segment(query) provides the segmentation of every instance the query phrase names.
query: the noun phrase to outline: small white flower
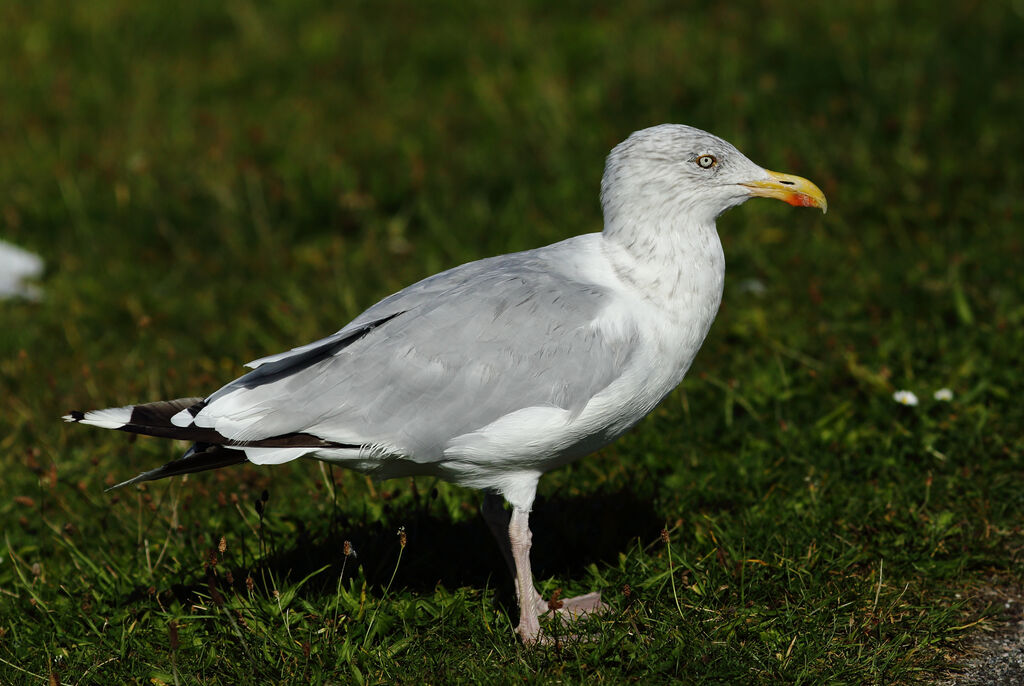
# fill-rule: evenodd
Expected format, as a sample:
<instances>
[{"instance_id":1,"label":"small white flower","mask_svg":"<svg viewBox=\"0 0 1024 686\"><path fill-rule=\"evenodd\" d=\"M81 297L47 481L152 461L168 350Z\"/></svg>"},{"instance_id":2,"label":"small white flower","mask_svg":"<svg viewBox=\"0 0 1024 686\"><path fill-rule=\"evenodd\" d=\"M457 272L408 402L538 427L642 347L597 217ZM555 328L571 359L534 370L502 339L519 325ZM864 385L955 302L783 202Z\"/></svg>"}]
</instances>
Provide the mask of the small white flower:
<instances>
[{"instance_id":1,"label":"small white flower","mask_svg":"<svg viewBox=\"0 0 1024 686\"><path fill-rule=\"evenodd\" d=\"M896 402L906 406L917 406L919 401L917 396L912 391L906 390L900 390L893 393L893 398Z\"/></svg>"},{"instance_id":2,"label":"small white flower","mask_svg":"<svg viewBox=\"0 0 1024 686\"><path fill-rule=\"evenodd\" d=\"M953 391L948 388L942 388L935 391L933 395L934 399L938 401L943 401L948 402L953 399Z\"/></svg>"}]
</instances>

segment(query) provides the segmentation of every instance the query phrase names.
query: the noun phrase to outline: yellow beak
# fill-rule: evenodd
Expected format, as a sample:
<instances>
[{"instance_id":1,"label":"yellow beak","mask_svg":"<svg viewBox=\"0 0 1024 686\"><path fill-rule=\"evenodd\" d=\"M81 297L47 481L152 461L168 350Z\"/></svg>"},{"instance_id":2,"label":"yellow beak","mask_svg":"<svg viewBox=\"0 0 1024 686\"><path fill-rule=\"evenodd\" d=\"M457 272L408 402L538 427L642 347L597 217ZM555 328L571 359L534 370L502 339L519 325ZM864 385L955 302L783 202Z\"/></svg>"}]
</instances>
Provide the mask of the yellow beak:
<instances>
[{"instance_id":1,"label":"yellow beak","mask_svg":"<svg viewBox=\"0 0 1024 686\"><path fill-rule=\"evenodd\" d=\"M740 184L750 189L753 196L775 198L794 206L815 207L827 213L827 201L822 191L813 183L805 178L766 170L770 178L763 180Z\"/></svg>"}]
</instances>

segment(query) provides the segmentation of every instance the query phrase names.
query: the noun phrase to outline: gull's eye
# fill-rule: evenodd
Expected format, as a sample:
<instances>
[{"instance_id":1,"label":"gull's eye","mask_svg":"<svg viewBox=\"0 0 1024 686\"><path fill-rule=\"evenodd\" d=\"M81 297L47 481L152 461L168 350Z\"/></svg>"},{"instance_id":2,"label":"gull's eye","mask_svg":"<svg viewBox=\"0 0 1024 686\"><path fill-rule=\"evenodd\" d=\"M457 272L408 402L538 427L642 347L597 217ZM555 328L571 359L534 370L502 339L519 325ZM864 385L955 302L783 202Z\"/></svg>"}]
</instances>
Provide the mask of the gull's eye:
<instances>
[{"instance_id":1,"label":"gull's eye","mask_svg":"<svg viewBox=\"0 0 1024 686\"><path fill-rule=\"evenodd\" d=\"M717 161L715 157L711 155L706 154L699 156L696 160L696 164L704 169L708 169L714 166Z\"/></svg>"}]
</instances>

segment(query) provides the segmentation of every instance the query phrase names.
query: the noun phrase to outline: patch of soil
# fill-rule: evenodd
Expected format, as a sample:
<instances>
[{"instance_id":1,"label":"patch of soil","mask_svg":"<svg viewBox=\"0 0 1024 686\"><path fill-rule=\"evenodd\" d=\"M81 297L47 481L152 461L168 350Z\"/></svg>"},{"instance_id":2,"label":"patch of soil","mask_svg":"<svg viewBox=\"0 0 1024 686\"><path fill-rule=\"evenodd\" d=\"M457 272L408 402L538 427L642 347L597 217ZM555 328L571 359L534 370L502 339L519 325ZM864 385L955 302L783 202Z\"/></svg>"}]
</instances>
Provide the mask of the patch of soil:
<instances>
[{"instance_id":1,"label":"patch of soil","mask_svg":"<svg viewBox=\"0 0 1024 686\"><path fill-rule=\"evenodd\" d=\"M980 590L979 600L989 604L1001 606L1003 621L990 623L968 646L967 659L956 674L937 682L935 686L1024 686L1024 594L1019 587L990 587Z\"/></svg>"}]
</instances>

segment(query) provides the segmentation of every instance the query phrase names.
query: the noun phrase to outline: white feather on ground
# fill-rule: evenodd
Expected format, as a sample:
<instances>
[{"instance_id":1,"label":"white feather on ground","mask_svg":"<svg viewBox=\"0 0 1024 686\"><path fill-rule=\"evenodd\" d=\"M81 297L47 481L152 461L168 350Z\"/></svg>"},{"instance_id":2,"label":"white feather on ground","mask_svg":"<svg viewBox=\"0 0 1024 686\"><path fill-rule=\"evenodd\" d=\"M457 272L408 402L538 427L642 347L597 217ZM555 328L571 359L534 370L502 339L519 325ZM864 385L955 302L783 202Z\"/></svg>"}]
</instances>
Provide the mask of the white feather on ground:
<instances>
[{"instance_id":1,"label":"white feather on ground","mask_svg":"<svg viewBox=\"0 0 1024 686\"><path fill-rule=\"evenodd\" d=\"M41 289L30 281L41 276L44 266L43 260L35 254L0 239L0 298L8 298L19 297L37 301L42 295Z\"/></svg>"}]
</instances>

